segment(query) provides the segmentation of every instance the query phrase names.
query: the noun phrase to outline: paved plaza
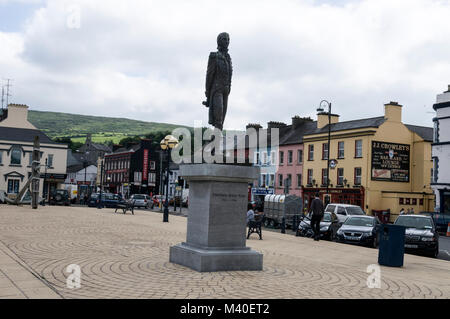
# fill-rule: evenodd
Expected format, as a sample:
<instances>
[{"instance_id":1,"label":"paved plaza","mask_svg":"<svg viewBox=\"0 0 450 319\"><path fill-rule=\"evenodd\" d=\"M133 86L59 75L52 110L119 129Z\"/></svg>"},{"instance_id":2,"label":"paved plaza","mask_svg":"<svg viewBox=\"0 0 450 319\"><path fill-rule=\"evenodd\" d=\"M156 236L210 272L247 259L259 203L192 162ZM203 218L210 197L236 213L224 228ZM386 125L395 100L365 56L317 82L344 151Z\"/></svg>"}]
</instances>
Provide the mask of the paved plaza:
<instances>
[{"instance_id":1,"label":"paved plaza","mask_svg":"<svg viewBox=\"0 0 450 319\"><path fill-rule=\"evenodd\" d=\"M186 217L170 215L170 223L162 223L162 213L136 210L134 215L115 214L113 209L101 209L78 207L41 207L37 210L32 210L28 207L17 207L0 205L0 298L7 298L335 298L450 298L450 262L412 255L405 255L404 268L381 267L381 288L368 288L366 283L369 275L366 271L368 266L377 263L378 250L324 241L316 242L310 239L272 232L263 232L263 240L259 240L256 234L247 241L247 245L264 254L264 270L260 272L233 272L199 273L181 266L169 263L169 247L186 239ZM65 271L71 263L81 266L81 289L67 289L66 279L70 274Z\"/></svg>"}]
</instances>

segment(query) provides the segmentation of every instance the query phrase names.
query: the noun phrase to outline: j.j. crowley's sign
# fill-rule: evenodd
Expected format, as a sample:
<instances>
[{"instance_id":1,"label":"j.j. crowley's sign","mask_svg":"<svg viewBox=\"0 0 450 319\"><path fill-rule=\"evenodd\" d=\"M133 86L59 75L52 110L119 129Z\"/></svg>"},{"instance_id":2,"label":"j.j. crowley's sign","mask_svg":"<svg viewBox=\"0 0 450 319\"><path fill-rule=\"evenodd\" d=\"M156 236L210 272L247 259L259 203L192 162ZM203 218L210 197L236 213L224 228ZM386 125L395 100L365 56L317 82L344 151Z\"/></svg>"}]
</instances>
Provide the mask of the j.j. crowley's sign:
<instances>
[{"instance_id":1,"label":"j.j. crowley's sign","mask_svg":"<svg viewBox=\"0 0 450 319\"><path fill-rule=\"evenodd\" d=\"M375 141L372 141L372 180L399 182L409 182L410 164L410 145Z\"/></svg>"}]
</instances>

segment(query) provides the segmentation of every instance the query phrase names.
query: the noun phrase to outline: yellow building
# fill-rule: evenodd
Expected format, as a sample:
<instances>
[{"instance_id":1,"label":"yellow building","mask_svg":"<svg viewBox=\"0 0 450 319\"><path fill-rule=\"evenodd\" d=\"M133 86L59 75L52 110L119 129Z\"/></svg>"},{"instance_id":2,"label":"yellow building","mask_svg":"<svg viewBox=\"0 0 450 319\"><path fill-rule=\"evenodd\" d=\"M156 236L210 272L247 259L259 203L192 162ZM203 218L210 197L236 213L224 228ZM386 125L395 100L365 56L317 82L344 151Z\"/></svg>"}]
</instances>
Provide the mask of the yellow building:
<instances>
[{"instance_id":1,"label":"yellow building","mask_svg":"<svg viewBox=\"0 0 450 319\"><path fill-rule=\"evenodd\" d=\"M331 202L353 204L361 206L367 214L372 215L376 210L391 211L391 221L395 220L401 208L408 209L413 209L415 213L422 211L432 211L434 206L434 196L430 187L432 172L432 163L431 146L433 135L433 128L402 124L402 106L395 102L391 102L385 105L385 115L379 117L343 122L339 122L339 115L330 114L331 123L330 130L330 162L328 192L331 198ZM329 119L328 113L322 112L318 114L317 128L304 135L303 191L305 204L309 205L314 195L318 190L323 199L327 191L327 178Z\"/></svg>"}]
</instances>

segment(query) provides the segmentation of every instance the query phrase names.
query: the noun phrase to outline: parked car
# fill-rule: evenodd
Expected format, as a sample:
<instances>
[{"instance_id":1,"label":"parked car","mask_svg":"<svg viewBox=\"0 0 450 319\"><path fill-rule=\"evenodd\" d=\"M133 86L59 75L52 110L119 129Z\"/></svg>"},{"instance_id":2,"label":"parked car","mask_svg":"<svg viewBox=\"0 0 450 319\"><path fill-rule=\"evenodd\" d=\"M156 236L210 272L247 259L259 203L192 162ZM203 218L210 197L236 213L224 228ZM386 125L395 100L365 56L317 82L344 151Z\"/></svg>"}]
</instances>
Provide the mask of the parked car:
<instances>
[{"instance_id":1,"label":"parked car","mask_svg":"<svg viewBox=\"0 0 450 319\"><path fill-rule=\"evenodd\" d=\"M333 241L336 237L336 234L338 230L340 225L337 217L334 213L330 212L325 212L322 220L320 223L320 238L322 238ZM311 212L301 220L297 229L296 236L309 237L313 237L314 233L312 229L310 224L311 220Z\"/></svg>"},{"instance_id":2,"label":"parked car","mask_svg":"<svg viewBox=\"0 0 450 319\"><path fill-rule=\"evenodd\" d=\"M153 208L154 204L152 199L149 195L143 194L134 194L130 197L130 201L134 202L134 207L138 207L139 208L143 207L149 209L149 208Z\"/></svg>"},{"instance_id":3,"label":"parked car","mask_svg":"<svg viewBox=\"0 0 450 319\"><path fill-rule=\"evenodd\" d=\"M377 217L370 216L350 215L346 220L337 232L337 236L336 238L338 242L356 244L368 246L375 248L379 245L381 223Z\"/></svg>"},{"instance_id":4,"label":"parked car","mask_svg":"<svg viewBox=\"0 0 450 319\"><path fill-rule=\"evenodd\" d=\"M405 234L405 251L425 253L429 256L436 258L439 253L439 235L433 220L430 216L418 215L399 215L394 224L406 227Z\"/></svg>"},{"instance_id":5,"label":"parked car","mask_svg":"<svg viewBox=\"0 0 450 319\"><path fill-rule=\"evenodd\" d=\"M445 234L447 231L448 225L450 222L450 215L449 213L445 213L443 214L439 212L420 212L420 215L426 215L432 217L433 220L437 231Z\"/></svg>"},{"instance_id":6,"label":"parked car","mask_svg":"<svg viewBox=\"0 0 450 319\"><path fill-rule=\"evenodd\" d=\"M341 204L331 203L329 204L328 204L325 210L327 212L331 212L335 213L338 218L339 222L339 223L343 224L349 216L356 215L365 215L364 211L362 210L360 206L353 205L347 204Z\"/></svg>"},{"instance_id":7,"label":"parked car","mask_svg":"<svg viewBox=\"0 0 450 319\"><path fill-rule=\"evenodd\" d=\"M189 198L188 196L184 198L183 199L182 203L183 207L188 207L189 203Z\"/></svg>"},{"instance_id":8,"label":"parked car","mask_svg":"<svg viewBox=\"0 0 450 319\"><path fill-rule=\"evenodd\" d=\"M100 194L98 193L92 193L89 199L88 200L88 204L87 202L88 207L97 207L99 199ZM105 193L103 193L103 199L105 199Z\"/></svg>"},{"instance_id":9,"label":"parked car","mask_svg":"<svg viewBox=\"0 0 450 319\"><path fill-rule=\"evenodd\" d=\"M120 204L124 204L125 200L120 196L116 194L108 193L102 193L102 205L107 208L117 208L119 203ZM100 199L100 193L92 193L88 201L88 207L97 207L99 203Z\"/></svg>"},{"instance_id":10,"label":"parked car","mask_svg":"<svg viewBox=\"0 0 450 319\"><path fill-rule=\"evenodd\" d=\"M52 205L60 205L69 206L70 204L70 197L69 192L65 189L55 189L50 195L49 200L49 204Z\"/></svg>"}]
</instances>

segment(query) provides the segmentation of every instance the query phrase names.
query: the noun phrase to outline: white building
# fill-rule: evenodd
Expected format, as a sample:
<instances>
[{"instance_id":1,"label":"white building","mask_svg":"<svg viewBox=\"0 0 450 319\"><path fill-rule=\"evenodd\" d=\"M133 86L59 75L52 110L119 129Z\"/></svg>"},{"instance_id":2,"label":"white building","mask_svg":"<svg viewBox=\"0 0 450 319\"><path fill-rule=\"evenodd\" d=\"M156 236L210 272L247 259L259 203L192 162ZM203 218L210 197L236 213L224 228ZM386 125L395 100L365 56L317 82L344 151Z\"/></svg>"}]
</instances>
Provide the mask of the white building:
<instances>
[{"instance_id":1,"label":"white building","mask_svg":"<svg viewBox=\"0 0 450 319\"><path fill-rule=\"evenodd\" d=\"M447 91L437 96L437 100L433 107L436 112L436 117L433 119L434 123L434 140L432 145L433 167L433 179L431 185L436 197L436 206L435 210L441 213L450 214L450 84Z\"/></svg>"},{"instance_id":2,"label":"white building","mask_svg":"<svg viewBox=\"0 0 450 319\"><path fill-rule=\"evenodd\" d=\"M40 142L41 159L40 160L41 166L40 196L43 197L43 189L46 194L58 188L61 188L66 178L67 145L54 142L46 135L31 124L28 120L28 106L22 105L10 104L7 109L2 111L0 115L0 189L6 192L8 197L15 198L22 188L26 183L31 175L32 167L32 158L33 144L35 136L39 136ZM44 174L46 161L47 163L47 175Z\"/></svg>"}]
</instances>

